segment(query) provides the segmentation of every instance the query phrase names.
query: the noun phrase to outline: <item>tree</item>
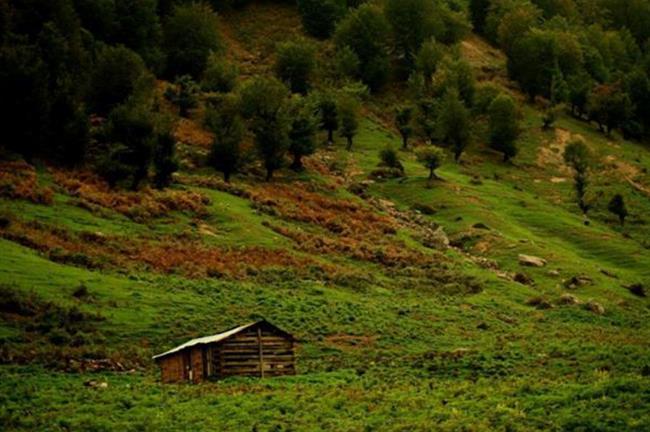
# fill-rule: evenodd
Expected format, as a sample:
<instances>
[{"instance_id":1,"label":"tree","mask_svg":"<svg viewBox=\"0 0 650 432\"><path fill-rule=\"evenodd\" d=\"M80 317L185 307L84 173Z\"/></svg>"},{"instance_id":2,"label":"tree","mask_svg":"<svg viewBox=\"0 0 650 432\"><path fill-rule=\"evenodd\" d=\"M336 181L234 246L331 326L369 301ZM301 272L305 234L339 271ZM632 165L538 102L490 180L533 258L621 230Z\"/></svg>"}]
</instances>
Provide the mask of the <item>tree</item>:
<instances>
[{"instance_id":1,"label":"tree","mask_svg":"<svg viewBox=\"0 0 650 432\"><path fill-rule=\"evenodd\" d=\"M492 148L502 153L504 161L508 161L517 154L517 148L516 143L519 133L519 127L517 117L517 107L514 100L509 96L504 94L495 98L488 109L489 123L489 143Z\"/></svg>"},{"instance_id":2,"label":"tree","mask_svg":"<svg viewBox=\"0 0 650 432\"><path fill-rule=\"evenodd\" d=\"M390 32L390 26L381 10L376 5L364 4L350 12L337 26L335 36L335 41L338 48L349 47L358 57L360 64L360 73L362 81L373 90L379 89L387 80L389 69L389 61L387 40Z\"/></svg>"},{"instance_id":3,"label":"tree","mask_svg":"<svg viewBox=\"0 0 650 432\"><path fill-rule=\"evenodd\" d=\"M589 74L582 70L581 72L570 76L567 81L568 91L568 100L571 106L571 113L575 116L581 117L586 113L587 109L588 96L590 93L593 86L593 80Z\"/></svg>"},{"instance_id":4,"label":"tree","mask_svg":"<svg viewBox=\"0 0 650 432\"><path fill-rule=\"evenodd\" d=\"M349 151L352 149L353 139L357 132L359 124L359 113L360 105L358 100L351 96L343 96L339 99L338 108L338 113L340 120L340 128L339 132L341 136L345 137L347 141L346 149Z\"/></svg>"},{"instance_id":5,"label":"tree","mask_svg":"<svg viewBox=\"0 0 650 432\"><path fill-rule=\"evenodd\" d=\"M137 92L148 93L153 89L153 82L142 59L134 52L123 46L115 47L107 46L100 50L91 77L91 84L88 99L91 110L100 115L106 115L114 108L124 103Z\"/></svg>"},{"instance_id":6,"label":"tree","mask_svg":"<svg viewBox=\"0 0 650 432\"><path fill-rule=\"evenodd\" d=\"M455 89L460 97L464 102L466 106L471 107L474 102L474 98L476 90L476 83L472 68L467 62L461 59L448 59L443 62L442 66L438 69L434 78L434 89L436 94L443 94L451 89Z\"/></svg>"},{"instance_id":7,"label":"tree","mask_svg":"<svg viewBox=\"0 0 650 432\"><path fill-rule=\"evenodd\" d=\"M160 45L162 40L162 29L157 12L157 0L115 0L114 15L116 20L112 35L109 41L115 44L122 44L138 53L152 70L160 72L163 62L163 56Z\"/></svg>"},{"instance_id":8,"label":"tree","mask_svg":"<svg viewBox=\"0 0 650 432\"><path fill-rule=\"evenodd\" d=\"M191 76L187 75L179 76L174 82L174 85L168 88L165 94L168 100L175 104L179 107L179 113L181 117L188 117L189 110L195 108L198 104L198 96L201 90Z\"/></svg>"},{"instance_id":9,"label":"tree","mask_svg":"<svg viewBox=\"0 0 650 432\"><path fill-rule=\"evenodd\" d=\"M171 125L166 125L163 129L158 132L153 154L154 176L154 183L157 188L162 189L170 185L172 181L172 176L179 168L179 163L176 154L176 141L173 135Z\"/></svg>"},{"instance_id":10,"label":"tree","mask_svg":"<svg viewBox=\"0 0 650 432\"><path fill-rule=\"evenodd\" d=\"M48 132L48 123L51 111L51 104L48 83L48 72L47 67L34 47L22 45L7 46L0 46L0 90L2 97L0 101L0 114L3 126L3 138L0 142L0 146L22 155L28 160L43 150Z\"/></svg>"},{"instance_id":11,"label":"tree","mask_svg":"<svg viewBox=\"0 0 650 432\"><path fill-rule=\"evenodd\" d=\"M279 79L286 83L293 93L305 94L309 88L309 82L315 66L315 49L314 45L305 39L300 38L280 44L277 49L276 56L275 70Z\"/></svg>"},{"instance_id":12,"label":"tree","mask_svg":"<svg viewBox=\"0 0 650 432\"><path fill-rule=\"evenodd\" d=\"M105 165L99 169L113 187L119 181L131 179L131 189L135 190L147 176L152 159L152 152L157 138L155 132L151 112L146 106L138 105L120 105L111 112L108 120L106 137L108 146L107 151L102 159Z\"/></svg>"},{"instance_id":13,"label":"tree","mask_svg":"<svg viewBox=\"0 0 650 432\"><path fill-rule=\"evenodd\" d=\"M511 78L517 81L523 90L531 99L538 95L550 97L553 72L558 66L558 44L557 40L552 32L534 29L523 36L519 36L512 41L512 47L508 56L508 72Z\"/></svg>"},{"instance_id":14,"label":"tree","mask_svg":"<svg viewBox=\"0 0 650 432\"><path fill-rule=\"evenodd\" d=\"M587 106L587 110L590 120L597 122L601 131L611 134L612 130L621 126L632 117L633 111L632 103L629 96L620 85L617 83L612 85L608 84L597 85L593 88L588 97Z\"/></svg>"},{"instance_id":15,"label":"tree","mask_svg":"<svg viewBox=\"0 0 650 432\"><path fill-rule=\"evenodd\" d=\"M172 14L164 24L164 45L167 56L167 76L171 78L182 75L189 75L195 80L200 79L205 69L209 55L222 49L222 41L218 31L218 22L212 9L206 3L189 3L176 5Z\"/></svg>"},{"instance_id":16,"label":"tree","mask_svg":"<svg viewBox=\"0 0 650 432\"><path fill-rule=\"evenodd\" d=\"M433 178L436 177L435 170L441 166L444 161L445 157L444 151L438 147L432 146L421 146L416 151L416 156L418 160L423 166L429 170L428 184L430 184Z\"/></svg>"},{"instance_id":17,"label":"tree","mask_svg":"<svg viewBox=\"0 0 650 432\"><path fill-rule=\"evenodd\" d=\"M441 45L436 42L435 39L430 39L422 44L417 54L415 61L417 71L421 73L424 78L425 84L428 89L430 87L432 78L436 71L440 62L444 55L444 51Z\"/></svg>"},{"instance_id":18,"label":"tree","mask_svg":"<svg viewBox=\"0 0 650 432\"><path fill-rule=\"evenodd\" d=\"M486 19L489 11L490 5L490 0L470 0L469 8L471 21L475 31L479 34L483 34L484 32Z\"/></svg>"},{"instance_id":19,"label":"tree","mask_svg":"<svg viewBox=\"0 0 650 432\"><path fill-rule=\"evenodd\" d=\"M452 149L456 162L459 162L460 157L470 141L471 131L470 113L458 96L458 91L452 90L447 92L443 98L438 121L443 142Z\"/></svg>"},{"instance_id":20,"label":"tree","mask_svg":"<svg viewBox=\"0 0 650 432\"><path fill-rule=\"evenodd\" d=\"M345 0L298 0L298 9L301 16L303 25L307 33L317 38L325 39L333 34L336 24L345 14L347 9Z\"/></svg>"},{"instance_id":21,"label":"tree","mask_svg":"<svg viewBox=\"0 0 650 432\"><path fill-rule=\"evenodd\" d=\"M432 145L433 145L436 136L438 115L438 104L436 100L431 98L423 98L418 101L416 122L421 136Z\"/></svg>"},{"instance_id":22,"label":"tree","mask_svg":"<svg viewBox=\"0 0 650 432\"><path fill-rule=\"evenodd\" d=\"M574 171L574 183L578 205L582 212L586 215L589 209L589 205L585 201L586 190L588 183L588 173L591 163L591 154L583 138L577 137L570 141L565 149L564 156L565 161Z\"/></svg>"},{"instance_id":23,"label":"tree","mask_svg":"<svg viewBox=\"0 0 650 432\"><path fill-rule=\"evenodd\" d=\"M394 41L400 60L407 74L414 68L416 56L424 41L441 34L443 29L443 24L436 8L435 3L429 0L387 0L384 10L385 15L393 30Z\"/></svg>"},{"instance_id":24,"label":"tree","mask_svg":"<svg viewBox=\"0 0 650 432\"><path fill-rule=\"evenodd\" d=\"M214 138L211 150L208 159L209 165L216 170L223 173L224 181L229 182L232 175L239 170L243 162L242 142L245 131L245 126L239 111L239 102L235 96L228 95L223 98L218 107L210 107L207 112L205 121L207 128L213 133Z\"/></svg>"},{"instance_id":25,"label":"tree","mask_svg":"<svg viewBox=\"0 0 650 432\"><path fill-rule=\"evenodd\" d=\"M338 49L334 60L337 74L342 78L357 79L359 75L360 61L355 52L349 46L345 46Z\"/></svg>"},{"instance_id":26,"label":"tree","mask_svg":"<svg viewBox=\"0 0 650 432\"><path fill-rule=\"evenodd\" d=\"M334 142L333 132L339 127L339 119L337 102L335 96L331 90L320 94L317 101L317 109L320 119L320 125L321 129L327 131L327 140L329 146Z\"/></svg>"},{"instance_id":27,"label":"tree","mask_svg":"<svg viewBox=\"0 0 650 432\"><path fill-rule=\"evenodd\" d=\"M242 114L250 121L251 130L255 136L255 143L257 151L264 164L267 173L266 180L270 181L274 172L283 165L284 157L289 146L289 132L290 124L287 107L288 90L278 79L261 77L247 81L241 91Z\"/></svg>"},{"instance_id":28,"label":"tree","mask_svg":"<svg viewBox=\"0 0 650 432\"><path fill-rule=\"evenodd\" d=\"M293 161L290 168L296 171L302 171L304 168L302 162L303 157L314 153L316 149L316 131L318 126L318 122L312 106L310 102L301 97L297 97L292 101L291 118L291 125L289 133L289 140L290 142L288 151L293 157Z\"/></svg>"},{"instance_id":29,"label":"tree","mask_svg":"<svg viewBox=\"0 0 650 432\"><path fill-rule=\"evenodd\" d=\"M399 132L402 138L402 148L405 149L408 147L408 141L413 132L413 113L414 109L410 106L404 106L397 109L395 117L395 125Z\"/></svg>"},{"instance_id":30,"label":"tree","mask_svg":"<svg viewBox=\"0 0 650 432\"><path fill-rule=\"evenodd\" d=\"M608 205L608 210L619 218L620 223L623 227L625 220L628 215L628 210L627 210L623 196L620 194L616 194L611 200Z\"/></svg>"},{"instance_id":31,"label":"tree","mask_svg":"<svg viewBox=\"0 0 650 432\"><path fill-rule=\"evenodd\" d=\"M209 56L206 68L201 82L201 86L204 91L212 92L227 93L234 89L239 72L237 67L223 59L221 55L214 53Z\"/></svg>"}]
</instances>

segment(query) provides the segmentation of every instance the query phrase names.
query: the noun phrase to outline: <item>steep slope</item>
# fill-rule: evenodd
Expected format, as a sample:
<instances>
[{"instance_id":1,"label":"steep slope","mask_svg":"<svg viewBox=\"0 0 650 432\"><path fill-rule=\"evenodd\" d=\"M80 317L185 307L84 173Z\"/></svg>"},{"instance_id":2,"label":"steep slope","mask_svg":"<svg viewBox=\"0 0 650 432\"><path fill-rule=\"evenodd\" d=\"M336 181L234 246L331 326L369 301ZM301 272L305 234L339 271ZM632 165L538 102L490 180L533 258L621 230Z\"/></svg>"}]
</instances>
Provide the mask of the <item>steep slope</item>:
<instances>
[{"instance_id":1,"label":"steep slope","mask_svg":"<svg viewBox=\"0 0 650 432\"><path fill-rule=\"evenodd\" d=\"M371 99L352 153L341 148L344 141L309 158L306 173L281 172L276 182L264 184L254 170L227 185L212 172L186 164L170 192L144 190L137 193L112 191L90 173L14 164L3 164L0 191L0 360L0 419L6 429L97 430L176 430L180 429L257 430L646 430L650 425L649 303L623 286L650 280L650 230L647 225L650 154L638 144L601 136L592 126L564 116L553 131L541 131L541 112L526 105L520 155L508 166L477 142L460 165L449 162L439 170L441 180L426 188L426 173L410 152L402 152L407 178L366 181L379 162L378 151L400 142L388 122L390 101L399 100L399 90ZM160 386L151 355L193 337L211 333L263 316L298 336L298 376L271 380L235 379L199 386ZM224 20L234 57L248 74L268 72L272 42L284 37L271 24L298 21L291 7L257 6ZM600 197L587 226L574 203L570 175L561 162L561 148L569 134L582 134L599 158L590 189L596 194L624 193L631 211L630 223L622 229L611 220ZM514 89L505 79L501 55L473 36L462 47L483 78ZM206 150L199 119L186 122L182 149L187 155ZM516 261L521 253L541 256L549 262L545 268L522 268ZM437 227L442 226L454 245L446 248ZM574 276L588 276L568 288ZM83 385L92 381L109 386Z\"/></svg>"}]
</instances>

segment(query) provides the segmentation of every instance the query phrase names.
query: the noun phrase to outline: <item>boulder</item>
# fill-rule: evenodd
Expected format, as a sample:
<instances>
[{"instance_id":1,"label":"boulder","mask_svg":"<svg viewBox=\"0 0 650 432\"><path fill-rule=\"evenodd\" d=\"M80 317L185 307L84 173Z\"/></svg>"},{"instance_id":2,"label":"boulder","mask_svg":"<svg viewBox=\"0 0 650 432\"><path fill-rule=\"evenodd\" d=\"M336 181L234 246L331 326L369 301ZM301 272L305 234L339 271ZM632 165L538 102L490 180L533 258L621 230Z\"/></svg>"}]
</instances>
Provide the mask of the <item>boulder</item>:
<instances>
[{"instance_id":1,"label":"boulder","mask_svg":"<svg viewBox=\"0 0 650 432\"><path fill-rule=\"evenodd\" d=\"M567 293L561 295L557 303L561 305L576 305L581 303L579 299L575 296Z\"/></svg>"},{"instance_id":2,"label":"boulder","mask_svg":"<svg viewBox=\"0 0 650 432\"><path fill-rule=\"evenodd\" d=\"M624 288L628 289L632 294L637 296L640 297L646 297L647 295L646 290L644 285L640 283L634 283L636 284L625 285Z\"/></svg>"},{"instance_id":3,"label":"boulder","mask_svg":"<svg viewBox=\"0 0 650 432\"><path fill-rule=\"evenodd\" d=\"M531 286L535 283L533 279L529 276L523 273L516 273L513 279L514 281L524 285L528 285Z\"/></svg>"},{"instance_id":4,"label":"boulder","mask_svg":"<svg viewBox=\"0 0 650 432\"><path fill-rule=\"evenodd\" d=\"M536 307L534 308L542 310L546 309L550 309L553 307L551 303L549 301L542 297L534 297L528 300L527 300L526 304L529 306Z\"/></svg>"},{"instance_id":5,"label":"boulder","mask_svg":"<svg viewBox=\"0 0 650 432\"><path fill-rule=\"evenodd\" d=\"M428 232L426 236L422 240L422 244L426 247L434 249L438 249L443 250L448 248L450 244L450 241L443 228L444 227L439 226L436 230Z\"/></svg>"},{"instance_id":6,"label":"boulder","mask_svg":"<svg viewBox=\"0 0 650 432\"><path fill-rule=\"evenodd\" d=\"M568 289L575 289L579 287L590 285L593 283L593 279L591 277L584 275L576 275L565 281L564 282L564 286Z\"/></svg>"},{"instance_id":7,"label":"boulder","mask_svg":"<svg viewBox=\"0 0 650 432\"><path fill-rule=\"evenodd\" d=\"M548 263L545 259L534 256L521 254L518 257L519 264L524 266L537 267L543 267Z\"/></svg>"},{"instance_id":8,"label":"boulder","mask_svg":"<svg viewBox=\"0 0 650 432\"><path fill-rule=\"evenodd\" d=\"M585 309L598 315L603 315L605 312L605 308L599 303L593 300L590 300L590 301L586 303L584 307Z\"/></svg>"}]
</instances>

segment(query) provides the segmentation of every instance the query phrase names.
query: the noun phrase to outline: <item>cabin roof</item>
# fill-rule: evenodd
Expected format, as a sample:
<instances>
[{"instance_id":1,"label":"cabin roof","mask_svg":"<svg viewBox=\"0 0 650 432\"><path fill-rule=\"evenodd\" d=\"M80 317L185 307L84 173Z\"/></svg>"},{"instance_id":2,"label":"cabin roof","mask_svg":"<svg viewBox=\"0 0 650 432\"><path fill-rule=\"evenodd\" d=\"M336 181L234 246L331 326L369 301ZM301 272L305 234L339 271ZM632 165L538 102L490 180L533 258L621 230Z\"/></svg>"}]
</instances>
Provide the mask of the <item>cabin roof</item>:
<instances>
[{"instance_id":1,"label":"cabin roof","mask_svg":"<svg viewBox=\"0 0 650 432\"><path fill-rule=\"evenodd\" d=\"M275 328L288 337L293 338L293 336L285 332L264 320L254 322L239 326L218 334L193 339L170 350L152 357L155 360L181 351L187 348L198 345L216 343L224 340L242 331L259 324L265 323Z\"/></svg>"}]
</instances>

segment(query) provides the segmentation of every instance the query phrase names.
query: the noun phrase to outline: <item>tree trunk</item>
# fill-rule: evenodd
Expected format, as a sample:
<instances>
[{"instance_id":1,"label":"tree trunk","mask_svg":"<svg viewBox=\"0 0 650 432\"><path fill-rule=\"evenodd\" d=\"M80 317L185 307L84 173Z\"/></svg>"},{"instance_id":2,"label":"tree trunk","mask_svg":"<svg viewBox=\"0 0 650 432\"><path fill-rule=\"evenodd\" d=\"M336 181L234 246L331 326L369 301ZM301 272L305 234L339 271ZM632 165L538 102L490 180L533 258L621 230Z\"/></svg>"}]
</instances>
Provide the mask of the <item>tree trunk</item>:
<instances>
[{"instance_id":1,"label":"tree trunk","mask_svg":"<svg viewBox=\"0 0 650 432\"><path fill-rule=\"evenodd\" d=\"M402 148L405 149L409 148L408 147L408 136L404 135L402 135L403 144Z\"/></svg>"},{"instance_id":2,"label":"tree trunk","mask_svg":"<svg viewBox=\"0 0 650 432\"><path fill-rule=\"evenodd\" d=\"M353 142L353 140L352 136L347 136L347 146L346 148L349 152L352 148Z\"/></svg>"},{"instance_id":3,"label":"tree trunk","mask_svg":"<svg viewBox=\"0 0 650 432\"><path fill-rule=\"evenodd\" d=\"M266 181L268 182L272 180L274 170L269 168L267 168Z\"/></svg>"},{"instance_id":4,"label":"tree trunk","mask_svg":"<svg viewBox=\"0 0 650 432\"><path fill-rule=\"evenodd\" d=\"M224 171L223 173L224 181L227 183L231 182L230 181L231 173L228 171Z\"/></svg>"},{"instance_id":5,"label":"tree trunk","mask_svg":"<svg viewBox=\"0 0 650 432\"><path fill-rule=\"evenodd\" d=\"M303 166L301 158L302 156L299 154L295 154L294 157L293 161L290 167L293 171L299 172L303 170Z\"/></svg>"},{"instance_id":6,"label":"tree trunk","mask_svg":"<svg viewBox=\"0 0 650 432\"><path fill-rule=\"evenodd\" d=\"M334 142L333 137L333 131L332 129L328 129L328 144L330 145Z\"/></svg>"}]
</instances>

